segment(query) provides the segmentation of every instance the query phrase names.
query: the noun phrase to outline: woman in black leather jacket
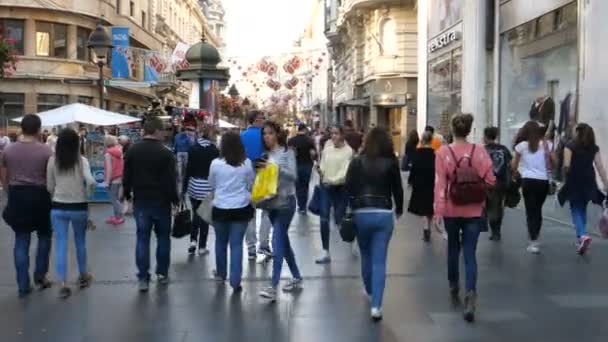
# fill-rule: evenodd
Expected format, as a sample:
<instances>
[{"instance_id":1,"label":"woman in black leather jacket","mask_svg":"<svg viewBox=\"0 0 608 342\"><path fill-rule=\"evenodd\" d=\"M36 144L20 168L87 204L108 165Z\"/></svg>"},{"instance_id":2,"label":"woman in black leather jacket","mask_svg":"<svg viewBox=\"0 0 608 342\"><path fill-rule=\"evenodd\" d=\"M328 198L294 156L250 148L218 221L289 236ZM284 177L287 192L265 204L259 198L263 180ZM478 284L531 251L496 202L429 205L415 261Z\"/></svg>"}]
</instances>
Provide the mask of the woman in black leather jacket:
<instances>
[{"instance_id":1,"label":"woman in black leather jacket","mask_svg":"<svg viewBox=\"0 0 608 342\"><path fill-rule=\"evenodd\" d=\"M375 320L379 320L383 317L381 308L386 276L386 262L389 242L392 236L394 221L393 208L397 218L403 214L403 191L398 160L395 156L391 138L385 130L379 128L375 128L370 131L365 140L365 145L360 156L353 160L350 165L347 173L346 186L353 215L353 219L358 232L357 239L360 248L362 276L366 292L370 296L371 306L371 317Z\"/></svg>"}]
</instances>

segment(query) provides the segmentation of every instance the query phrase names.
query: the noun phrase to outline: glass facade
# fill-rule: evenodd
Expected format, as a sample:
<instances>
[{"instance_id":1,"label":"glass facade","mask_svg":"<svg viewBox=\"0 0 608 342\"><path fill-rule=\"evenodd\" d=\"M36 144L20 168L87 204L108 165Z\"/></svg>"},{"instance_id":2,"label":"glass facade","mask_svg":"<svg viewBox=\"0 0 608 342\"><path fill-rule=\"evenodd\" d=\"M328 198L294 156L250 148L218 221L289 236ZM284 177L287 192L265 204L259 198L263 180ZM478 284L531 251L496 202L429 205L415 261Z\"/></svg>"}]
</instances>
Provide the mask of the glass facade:
<instances>
[{"instance_id":1,"label":"glass facade","mask_svg":"<svg viewBox=\"0 0 608 342\"><path fill-rule=\"evenodd\" d=\"M535 111L541 110L546 112L544 121L554 119L556 125L563 125L574 121L574 111L571 104L574 100L577 88L577 69L578 61L577 38L577 8L575 2L508 31L501 38L500 99L500 113L501 143L510 144L519 128L532 117L536 117Z\"/></svg>"},{"instance_id":2,"label":"glass facade","mask_svg":"<svg viewBox=\"0 0 608 342\"><path fill-rule=\"evenodd\" d=\"M462 48L457 48L428 61L428 93L427 124L433 126L440 134L447 135L449 132L449 123L453 114L461 112L462 82Z\"/></svg>"}]
</instances>

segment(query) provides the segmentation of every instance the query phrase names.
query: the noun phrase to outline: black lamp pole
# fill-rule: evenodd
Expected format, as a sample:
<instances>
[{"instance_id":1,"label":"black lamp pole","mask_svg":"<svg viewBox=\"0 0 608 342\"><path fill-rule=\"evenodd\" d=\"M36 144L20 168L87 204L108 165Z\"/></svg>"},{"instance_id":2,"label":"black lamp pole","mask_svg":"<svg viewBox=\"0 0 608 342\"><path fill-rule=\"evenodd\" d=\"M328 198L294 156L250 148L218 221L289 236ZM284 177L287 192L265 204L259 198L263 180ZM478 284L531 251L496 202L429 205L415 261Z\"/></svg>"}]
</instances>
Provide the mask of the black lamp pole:
<instances>
[{"instance_id":1,"label":"black lamp pole","mask_svg":"<svg viewBox=\"0 0 608 342\"><path fill-rule=\"evenodd\" d=\"M99 93L99 108L104 109L105 105L104 94L104 83L103 68L106 63L108 54L109 55L113 47L112 40L100 22L89 37L88 48L94 51L97 58L97 65L99 69L99 77L98 81Z\"/></svg>"}]
</instances>

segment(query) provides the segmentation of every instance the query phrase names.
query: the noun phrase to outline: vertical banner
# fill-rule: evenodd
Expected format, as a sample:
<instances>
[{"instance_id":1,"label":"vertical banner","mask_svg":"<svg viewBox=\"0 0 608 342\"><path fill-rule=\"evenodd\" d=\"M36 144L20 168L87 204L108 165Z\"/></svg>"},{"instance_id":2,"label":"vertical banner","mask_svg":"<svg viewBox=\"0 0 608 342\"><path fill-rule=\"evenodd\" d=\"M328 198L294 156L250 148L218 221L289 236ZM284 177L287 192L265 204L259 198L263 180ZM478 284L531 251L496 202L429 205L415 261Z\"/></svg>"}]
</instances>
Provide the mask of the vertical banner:
<instances>
[{"instance_id":1,"label":"vertical banner","mask_svg":"<svg viewBox=\"0 0 608 342\"><path fill-rule=\"evenodd\" d=\"M112 78L130 78L130 63L129 59L130 54L129 47L129 27L112 27L111 30L112 42L115 47L112 51Z\"/></svg>"},{"instance_id":2,"label":"vertical banner","mask_svg":"<svg viewBox=\"0 0 608 342\"><path fill-rule=\"evenodd\" d=\"M201 85L202 89L200 103L200 109L207 111L209 115L205 119L205 123L209 124L213 124L215 120L216 108L216 100L215 81L207 80L203 80Z\"/></svg>"},{"instance_id":3,"label":"vertical banner","mask_svg":"<svg viewBox=\"0 0 608 342\"><path fill-rule=\"evenodd\" d=\"M198 81L194 81L190 83L192 86L189 98L189 107L192 108L202 108L198 105L200 104L199 93L200 86Z\"/></svg>"},{"instance_id":4,"label":"vertical banner","mask_svg":"<svg viewBox=\"0 0 608 342\"><path fill-rule=\"evenodd\" d=\"M186 53L190 46L182 42L178 42L176 46L171 57L171 65L174 71L186 68L188 67L188 63L186 60Z\"/></svg>"}]
</instances>

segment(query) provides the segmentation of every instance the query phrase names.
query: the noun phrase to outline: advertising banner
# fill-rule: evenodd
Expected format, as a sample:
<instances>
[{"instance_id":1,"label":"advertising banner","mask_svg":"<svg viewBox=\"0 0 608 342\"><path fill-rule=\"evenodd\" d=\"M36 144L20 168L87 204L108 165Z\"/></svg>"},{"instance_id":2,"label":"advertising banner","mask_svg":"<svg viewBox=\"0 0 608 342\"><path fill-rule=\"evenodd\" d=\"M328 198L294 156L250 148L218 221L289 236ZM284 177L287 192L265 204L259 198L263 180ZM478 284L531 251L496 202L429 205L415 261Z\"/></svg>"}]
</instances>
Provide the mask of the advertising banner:
<instances>
[{"instance_id":1,"label":"advertising banner","mask_svg":"<svg viewBox=\"0 0 608 342\"><path fill-rule=\"evenodd\" d=\"M429 2L428 15L429 13L428 22L428 34L429 38L433 38L454 25L459 22L462 18L463 0L431 0Z\"/></svg>"},{"instance_id":2,"label":"advertising banner","mask_svg":"<svg viewBox=\"0 0 608 342\"><path fill-rule=\"evenodd\" d=\"M171 59L171 65L174 71L186 68L188 67L188 63L186 60L186 53L190 46L187 43L179 42L176 46L173 52Z\"/></svg>"},{"instance_id":3,"label":"advertising banner","mask_svg":"<svg viewBox=\"0 0 608 342\"><path fill-rule=\"evenodd\" d=\"M164 72L170 71L169 58L168 56L159 52L155 51L146 51L144 57L144 82L157 83L159 82L159 75Z\"/></svg>"},{"instance_id":4,"label":"advertising banner","mask_svg":"<svg viewBox=\"0 0 608 342\"><path fill-rule=\"evenodd\" d=\"M131 53L129 47L129 27L112 27L111 30L112 42L115 47L112 51L112 78L130 78L130 57Z\"/></svg>"}]
</instances>

